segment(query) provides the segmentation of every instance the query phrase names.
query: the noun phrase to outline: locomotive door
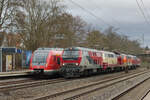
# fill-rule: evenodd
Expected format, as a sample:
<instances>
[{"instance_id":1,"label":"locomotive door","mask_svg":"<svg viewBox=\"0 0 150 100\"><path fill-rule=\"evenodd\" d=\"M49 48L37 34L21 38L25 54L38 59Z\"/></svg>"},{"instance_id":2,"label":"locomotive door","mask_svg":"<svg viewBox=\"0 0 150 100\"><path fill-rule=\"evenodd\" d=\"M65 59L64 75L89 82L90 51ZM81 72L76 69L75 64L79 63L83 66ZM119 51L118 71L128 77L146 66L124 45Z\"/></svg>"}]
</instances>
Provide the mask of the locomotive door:
<instances>
[{"instance_id":1,"label":"locomotive door","mask_svg":"<svg viewBox=\"0 0 150 100\"><path fill-rule=\"evenodd\" d=\"M60 57L55 55L53 57L54 69L58 69L60 65Z\"/></svg>"}]
</instances>

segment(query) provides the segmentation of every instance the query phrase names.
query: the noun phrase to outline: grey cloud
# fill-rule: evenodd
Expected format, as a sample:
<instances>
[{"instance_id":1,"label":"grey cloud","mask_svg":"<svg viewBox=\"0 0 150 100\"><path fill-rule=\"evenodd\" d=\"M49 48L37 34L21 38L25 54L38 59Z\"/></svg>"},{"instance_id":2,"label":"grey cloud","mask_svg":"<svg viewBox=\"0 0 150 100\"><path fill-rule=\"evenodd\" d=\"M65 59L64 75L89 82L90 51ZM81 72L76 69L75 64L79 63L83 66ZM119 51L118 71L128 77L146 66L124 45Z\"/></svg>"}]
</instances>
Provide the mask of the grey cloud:
<instances>
[{"instance_id":1,"label":"grey cloud","mask_svg":"<svg viewBox=\"0 0 150 100\"><path fill-rule=\"evenodd\" d=\"M145 34L145 45L149 45L150 47L150 41L149 43L150 37L150 25L146 24L144 18L139 10L135 0L72 0L75 2L79 4L83 7L87 9L93 13L97 16L101 17L103 20L117 28L121 28L120 29L122 35L123 33L128 36L132 39L136 39L140 38L140 34ZM69 0L64 0L66 5L67 5L69 12L71 12L74 16L78 15L82 17L85 21L92 24L98 29L100 29L100 27L104 29L108 26L101 21L93 17L77 6L69 2ZM143 0L147 11L145 11L146 14L150 13L150 5L149 7L150 1L144 0ZM147 20L150 20L150 16L149 19ZM140 3L140 0L139 1ZM141 3L140 4L141 6Z\"/></svg>"}]
</instances>

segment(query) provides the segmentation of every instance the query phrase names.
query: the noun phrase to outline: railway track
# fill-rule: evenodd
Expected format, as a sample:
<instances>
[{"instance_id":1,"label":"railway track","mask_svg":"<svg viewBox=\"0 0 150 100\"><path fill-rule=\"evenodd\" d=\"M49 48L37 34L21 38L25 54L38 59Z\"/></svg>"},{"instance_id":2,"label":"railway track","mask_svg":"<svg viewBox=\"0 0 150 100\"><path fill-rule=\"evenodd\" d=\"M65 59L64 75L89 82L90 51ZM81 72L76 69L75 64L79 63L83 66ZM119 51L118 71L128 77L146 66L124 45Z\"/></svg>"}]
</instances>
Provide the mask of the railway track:
<instances>
[{"instance_id":1,"label":"railway track","mask_svg":"<svg viewBox=\"0 0 150 100\"><path fill-rule=\"evenodd\" d=\"M121 93L113 98L111 99L114 100L118 100L123 96L127 94L131 91L136 88L140 85L144 83L146 81L150 79L150 78L148 78L144 80L132 87ZM148 93L150 93L150 90L146 92L146 94L140 99L143 100L145 98Z\"/></svg>"},{"instance_id":2,"label":"railway track","mask_svg":"<svg viewBox=\"0 0 150 100\"><path fill-rule=\"evenodd\" d=\"M0 86L8 85L12 84L16 84L23 83L36 81L30 78L28 78L26 79L13 80L3 81L5 82L1 81L0 84Z\"/></svg>"},{"instance_id":3,"label":"railway track","mask_svg":"<svg viewBox=\"0 0 150 100\"><path fill-rule=\"evenodd\" d=\"M54 79L42 80L38 81L40 80L34 80L31 78L27 78L29 79L25 79L15 80L16 79L12 80L6 80L3 82L4 81L0 81L0 92L8 91L20 89L26 88L39 86L44 85L52 84L56 83L69 81L74 80L79 80L77 79L66 80L62 78ZM102 80L106 78L112 77L112 76L108 74L108 77L107 74L105 78L105 75L102 79L101 77ZM81 78L81 80L86 80L88 77L84 78ZM124 73L125 72L120 72L120 74ZM98 77L100 76L96 76L94 77ZM134 72L137 73L137 71Z\"/></svg>"},{"instance_id":4,"label":"railway track","mask_svg":"<svg viewBox=\"0 0 150 100\"><path fill-rule=\"evenodd\" d=\"M58 78L58 79L44 80L37 81L33 80L26 80L14 81L6 83L0 83L0 92L4 92L11 91L19 89L23 89L26 88L39 86L44 85L52 84L56 83L65 82L66 80L62 78Z\"/></svg>"},{"instance_id":5,"label":"railway track","mask_svg":"<svg viewBox=\"0 0 150 100\"><path fill-rule=\"evenodd\" d=\"M143 96L143 98L142 96L140 100L144 100L144 99L150 92L150 88Z\"/></svg>"},{"instance_id":6,"label":"railway track","mask_svg":"<svg viewBox=\"0 0 150 100\"><path fill-rule=\"evenodd\" d=\"M58 100L63 98L65 100L71 100L76 99L89 94L90 93L97 91L101 89L103 89L116 84L120 82L134 78L140 75L142 75L149 72L150 71L144 71L142 72L137 74L136 72L136 74L134 73L127 74L115 77L104 80L103 80L96 82L91 83L75 88L68 90L63 91L49 95L33 99L36 100L43 100L52 99L57 100L58 98Z\"/></svg>"},{"instance_id":7,"label":"railway track","mask_svg":"<svg viewBox=\"0 0 150 100\"><path fill-rule=\"evenodd\" d=\"M0 82L0 93L8 93L8 92L20 89L24 89L29 88L41 86L52 84L64 82L75 80L86 80L90 78L93 78L91 77L87 77L85 78L75 79L71 79L67 80L62 78L54 79L42 80L38 81L40 80L33 80L31 79L27 80L29 79L21 80L16 80L18 81L13 80L12 82L9 82L9 80L5 80L8 82ZM124 73L125 72L118 72L120 73L109 74L103 75L101 76L105 76L100 78L99 78L99 74L98 76L94 76L94 78L97 77L100 79L103 80L107 78L110 78L115 77ZM131 74L140 72L142 70L135 71L134 69L132 73L129 73L129 75Z\"/></svg>"}]
</instances>

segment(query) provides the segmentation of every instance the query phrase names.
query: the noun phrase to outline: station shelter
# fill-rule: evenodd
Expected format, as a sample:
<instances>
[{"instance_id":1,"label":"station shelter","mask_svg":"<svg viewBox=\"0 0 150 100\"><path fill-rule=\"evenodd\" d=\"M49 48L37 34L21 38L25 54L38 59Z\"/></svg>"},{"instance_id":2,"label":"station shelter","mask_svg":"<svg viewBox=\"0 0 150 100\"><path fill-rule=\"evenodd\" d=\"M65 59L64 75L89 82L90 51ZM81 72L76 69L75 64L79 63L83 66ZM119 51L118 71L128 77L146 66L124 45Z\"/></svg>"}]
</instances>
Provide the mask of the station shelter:
<instances>
[{"instance_id":1,"label":"station shelter","mask_svg":"<svg viewBox=\"0 0 150 100\"><path fill-rule=\"evenodd\" d=\"M27 60L22 58L26 58L23 56L28 56L23 53L27 51L25 51L20 49L18 49L14 47L3 47L1 48L0 49L0 72L7 72L12 71L19 70L23 68L22 66L24 65L22 64L27 65L23 63L27 63L28 62L24 60ZM32 54L32 53L31 51L30 54L30 58ZM30 59L29 56L28 59Z\"/></svg>"}]
</instances>

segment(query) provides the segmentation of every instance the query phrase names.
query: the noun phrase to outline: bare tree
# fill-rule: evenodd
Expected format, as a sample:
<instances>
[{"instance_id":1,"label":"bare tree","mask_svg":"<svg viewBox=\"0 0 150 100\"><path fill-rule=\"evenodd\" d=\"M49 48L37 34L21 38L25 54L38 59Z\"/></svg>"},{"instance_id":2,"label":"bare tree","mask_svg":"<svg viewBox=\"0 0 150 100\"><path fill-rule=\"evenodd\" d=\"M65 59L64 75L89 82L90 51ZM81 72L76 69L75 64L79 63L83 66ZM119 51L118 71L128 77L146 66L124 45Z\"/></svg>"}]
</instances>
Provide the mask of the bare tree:
<instances>
[{"instance_id":1,"label":"bare tree","mask_svg":"<svg viewBox=\"0 0 150 100\"><path fill-rule=\"evenodd\" d=\"M2 44L3 40L6 33L13 31L16 24L14 18L16 9L18 6L20 1L18 0L0 0L0 47Z\"/></svg>"},{"instance_id":2,"label":"bare tree","mask_svg":"<svg viewBox=\"0 0 150 100\"><path fill-rule=\"evenodd\" d=\"M16 19L18 23L18 29L22 31L19 32L22 38L23 43L25 48L27 49L34 50L38 48L39 47L63 47L74 46L78 44L82 39L83 34L85 33L84 30L84 26L87 24L79 17L74 17L70 14L66 12L65 11L65 6L61 4L62 3L58 0L49 0L49 2L40 0L24 0L23 3L24 6L22 7L23 11L19 10L16 15Z\"/></svg>"},{"instance_id":3,"label":"bare tree","mask_svg":"<svg viewBox=\"0 0 150 100\"><path fill-rule=\"evenodd\" d=\"M74 46L80 45L80 42L84 39L85 29L84 29L86 24L81 18L77 16L78 17L73 17L71 14L66 13L62 14L57 20L60 22L57 25L59 26L57 30L59 31L56 33L61 34L59 33L63 34L63 39L60 40L59 45L59 46L63 47Z\"/></svg>"},{"instance_id":4,"label":"bare tree","mask_svg":"<svg viewBox=\"0 0 150 100\"><path fill-rule=\"evenodd\" d=\"M123 52L129 54L137 54L141 52L142 52L142 50L140 46L140 43L136 40L131 40L127 37L129 36L121 35L117 34L116 29L115 29L112 27L108 28L105 32L106 32L106 39L105 43L106 43L109 50L117 50L121 52Z\"/></svg>"},{"instance_id":5,"label":"bare tree","mask_svg":"<svg viewBox=\"0 0 150 100\"><path fill-rule=\"evenodd\" d=\"M87 34L87 40L86 38L87 44L87 46L91 48L100 49L104 48L105 46L104 37L105 39L104 33L103 35L100 31L96 30L93 30Z\"/></svg>"},{"instance_id":6,"label":"bare tree","mask_svg":"<svg viewBox=\"0 0 150 100\"><path fill-rule=\"evenodd\" d=\"M20 48L21 43L21 39L19 35L20 34L8 33L10 34L6 34L6 45L9 47L15 47Z\"/></svg>"},{"instance_id":7,"label":"bare tree","mask_svg":"<svg viewBox=\"0 0 150 100\"><path fill-rule=\"evenodd\" d=\"M23 11L19 10L16 15L16 19L18 23L18 29L21 30L20 33L25 48L27 49L34 50L40 46L46 46L51 45L52 35L53 37L56 32L56 24L57 16L60 16L63 11L63 6L60 5L58 0L49 0L49 3L48 1L36 0L24 0L23 3Z\"/></svg>"}]
</instances>

